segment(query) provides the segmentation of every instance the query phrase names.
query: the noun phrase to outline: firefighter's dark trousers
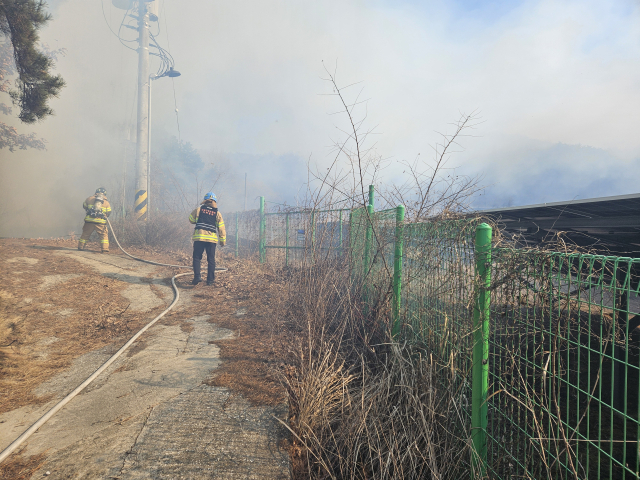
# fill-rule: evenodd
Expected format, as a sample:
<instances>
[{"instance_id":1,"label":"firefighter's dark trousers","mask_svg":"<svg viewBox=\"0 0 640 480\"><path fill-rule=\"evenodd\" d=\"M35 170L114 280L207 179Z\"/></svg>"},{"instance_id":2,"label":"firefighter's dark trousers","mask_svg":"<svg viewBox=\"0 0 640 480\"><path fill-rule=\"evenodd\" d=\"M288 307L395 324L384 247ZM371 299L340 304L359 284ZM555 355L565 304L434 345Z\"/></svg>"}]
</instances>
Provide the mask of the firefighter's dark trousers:
<instances>
[{"instance_id":1,"label":"firefighter's dark trousers","mask_svg":"<svg viewBox=\"0 0 640 480\"><path fill-rule=\"evenodd\" d=\"M82 234L78 245L78 249L84 250L86 244L89 240L92 233L93 233L94 229L99 236L102 249L102 252L109 252L109 241L107 225L103 224L89 222L85 222L83 227Z\"/></svg>"},{"instance_id":2,"label":"firefighter's dark trousers","mask_svg":"<svg viewBox=\"0 0 640 480\"><path fill-rule=\"evenodd\" d=\"M194 241L193 252L193 260L194 280L201 280L201 261L204 253L206 250L207 262L208 266L207 281L208 284L213 283L215 279L215 257L216 243L200 241Z\"/></svg>"}]
</instances>

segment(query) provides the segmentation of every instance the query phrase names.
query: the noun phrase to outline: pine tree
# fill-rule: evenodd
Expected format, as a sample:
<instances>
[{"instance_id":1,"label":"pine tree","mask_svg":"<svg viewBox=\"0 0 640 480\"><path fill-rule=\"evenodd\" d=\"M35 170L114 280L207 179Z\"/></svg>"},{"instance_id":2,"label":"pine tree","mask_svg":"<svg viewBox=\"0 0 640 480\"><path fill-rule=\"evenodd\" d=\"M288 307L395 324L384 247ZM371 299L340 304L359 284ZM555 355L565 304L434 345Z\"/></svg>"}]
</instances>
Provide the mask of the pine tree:
<instances>
[{"instance_id":1,"label":"pine tree","mask_svg":"<svg viewBox=\"0 0 640 480\"><path fill-rule=\"evenodd\" d=\"M15 89L9 92L15 104L20 107L19 117L23 123L33 123L44 118L53 113L48 104L49 98L58 96L60 89L65 85L60 75L52 76L50 72L53 66L53 60L35 47L39 40L38 30L50 20L51 16L46 10L46 3L42 0L0 0L0 32L10 39L14 53L15 66L18 76Z\"/></svg>"}]
</instances>

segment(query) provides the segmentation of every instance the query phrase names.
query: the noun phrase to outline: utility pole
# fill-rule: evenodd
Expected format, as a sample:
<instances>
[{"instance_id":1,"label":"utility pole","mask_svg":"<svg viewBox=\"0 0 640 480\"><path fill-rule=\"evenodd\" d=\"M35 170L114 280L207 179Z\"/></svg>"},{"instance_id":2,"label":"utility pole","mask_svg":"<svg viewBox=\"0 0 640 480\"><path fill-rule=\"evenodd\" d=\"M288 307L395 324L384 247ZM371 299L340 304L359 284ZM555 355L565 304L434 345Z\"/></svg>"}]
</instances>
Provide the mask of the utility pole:
<instances>
[{"instance_id":1,"label":"utility pole","mask_svg":"<svg viewBox=\"0 0 640 480\"><path fill-rule=\"evenodd\" d=\"M246 207L247 191L247 173L245 173L245 186L244 203L244 211L246 211Z\"/></svg>"},{"instance_id":2,"label":"utility pole","mask_svg":"<svg viewBox=\"0 0 640 480\"><path fill-rule=\"evenodd\" d=\"M148 196L148 149L149 131L148 127L149 105L149 89L148 82L150 82L149 47L149 14L147 6L148 2L143 0L138 0L138 86L136 164L136 187L134 205L136 220L147 220Z\"/></svg>"},{"instance_id":3,"label":"utility pole","mask_svg":"<svg viewBox=\"0 0 640 480\"><path fill-rule=\"evenodd\" d=\"M151 113L151 87L153 78L150 74L147 85L148 89L147 101L148 99L147 118L147 185L147 220L150 221L152 215L150 202L151 184Z\"/></svg>"}]
</instances>

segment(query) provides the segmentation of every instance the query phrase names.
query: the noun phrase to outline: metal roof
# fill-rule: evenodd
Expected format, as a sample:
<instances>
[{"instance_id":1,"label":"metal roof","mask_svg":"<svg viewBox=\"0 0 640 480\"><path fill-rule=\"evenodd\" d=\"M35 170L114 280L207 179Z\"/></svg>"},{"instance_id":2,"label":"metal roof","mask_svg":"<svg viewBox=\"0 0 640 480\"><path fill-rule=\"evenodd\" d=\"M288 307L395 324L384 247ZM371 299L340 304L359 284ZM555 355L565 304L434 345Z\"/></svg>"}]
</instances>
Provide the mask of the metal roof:
<instances>
[{"instance_id":1,"label":"metal roof","mask_svg":"<svg viewBox=\"0 0 640 480\"><path fill-rule=\"evenodd\" d=\"M552 234L559 232L566 232L567 236L580 245L589 247L603 253L612 253L633 256L640 256L640 194L625 195L540 204L524 206L480 210L476 212L494 219L508 232L520 234L530 241L542 242Z\"/></svg>"}]
</instances>

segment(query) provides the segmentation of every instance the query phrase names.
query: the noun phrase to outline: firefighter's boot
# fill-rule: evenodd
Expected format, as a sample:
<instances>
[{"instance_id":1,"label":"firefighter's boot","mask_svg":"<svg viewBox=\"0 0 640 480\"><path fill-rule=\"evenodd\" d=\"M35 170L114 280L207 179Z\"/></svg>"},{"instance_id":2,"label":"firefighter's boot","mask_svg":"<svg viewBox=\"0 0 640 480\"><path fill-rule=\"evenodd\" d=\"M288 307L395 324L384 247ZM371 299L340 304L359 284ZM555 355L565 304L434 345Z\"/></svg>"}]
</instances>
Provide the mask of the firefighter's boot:
<instances>
[{"instance_id":1,"label":"firefighter's boot","mask_svg":"<svg viewBox=\"0 0 640 480\"><path fill-rule=\"evenodd\" d=\"M196 285L200 283L202 281L201 276L201 265L200 260L193 259L193 263L194 277L192 281L192 285Z\"/></svg>"}]
</instances>

